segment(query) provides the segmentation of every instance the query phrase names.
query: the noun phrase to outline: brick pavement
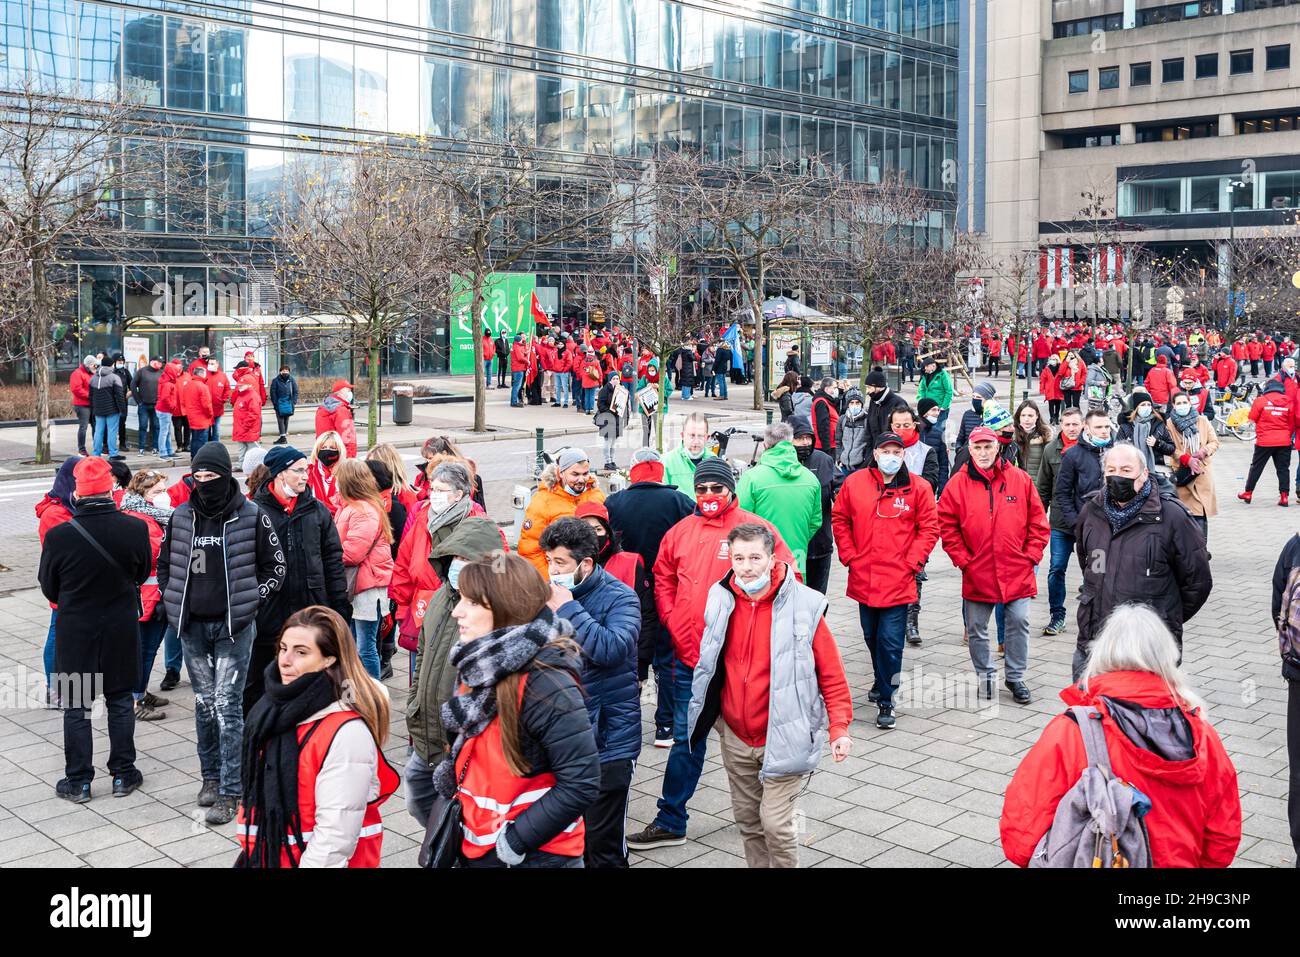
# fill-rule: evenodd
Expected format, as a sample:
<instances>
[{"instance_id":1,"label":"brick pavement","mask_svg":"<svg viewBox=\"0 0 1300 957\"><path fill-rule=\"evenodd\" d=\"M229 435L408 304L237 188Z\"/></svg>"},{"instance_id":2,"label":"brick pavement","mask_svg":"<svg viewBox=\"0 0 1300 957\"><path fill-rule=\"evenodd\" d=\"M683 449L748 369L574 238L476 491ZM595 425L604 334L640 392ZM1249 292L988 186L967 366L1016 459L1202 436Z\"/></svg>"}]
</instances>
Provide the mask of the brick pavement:
<instances>
[{"instance_id":1,"label":"brick pavement","mask_svg":"<svg viewBox=\"0 0 1300 957\"><path fill-rule=\"evenodd\" d=\"M919 693L901 707L896 731L880 732L874 726L874 709L866 702L870 662L858 629L856 607L844 597L843 568L832 574L829 623L839 642L854 693L853 755L840 766L825 758L799 800L801 865L813 867L882 866L1006 866L996 838L1002 795L1016 765L1048 719L1063 709L1055 693L1068 682L1075 627L1055 639L1036 636L1046 619L1044 562L1031 623L1031 706L1017 707L1004 689L994 707L943 706ZM1185 630L1186 670L1210 704L1210 715L1238 769L1244 814L1243 835L1235 866L1293 866L1286 821L1285 694L1269 619L1271 569L1300 512L1275 508L1267 475L1256 504L1248 508L1235 501L1249 458L1249 447L1229 439L1214 463L1222 513L1209 523L1216 586L1206 607ZM94 780L92 803L78 807L54 798L53 785L62 773L61 722L56 711L16 709L11 696L0 705L0 866L230 866L235 850L232 825L211 829L193 817L199 784L190 689L187 683L172 693L165 721L137 726L137 744L146 785L127 799L113 800L105 771ZM969 681L969 660L961 641L959 576L938 550L931 563L921 623L924 645L905 652L906 678L924 691L938 679ZM691 809L690 842L633 856L635 866L743 866L740 840L732 821L726 779L714 741ZM0 683L26 668L38 676L49 611L36 589L23 589L0 596ZM651 748L649 723L629 810L631 830L651 821L667 751ZM413 866L419 834L399 794L386 805L385 866ZM387 753L396 766L404 762L403 690L408 676L401 655L392 681L396 718ZM107 743L102 720L96 723L96 753L102 769ZM1070 572L1070 591L1077 589L1078 571Z\"/></svg>"}]
</instances>

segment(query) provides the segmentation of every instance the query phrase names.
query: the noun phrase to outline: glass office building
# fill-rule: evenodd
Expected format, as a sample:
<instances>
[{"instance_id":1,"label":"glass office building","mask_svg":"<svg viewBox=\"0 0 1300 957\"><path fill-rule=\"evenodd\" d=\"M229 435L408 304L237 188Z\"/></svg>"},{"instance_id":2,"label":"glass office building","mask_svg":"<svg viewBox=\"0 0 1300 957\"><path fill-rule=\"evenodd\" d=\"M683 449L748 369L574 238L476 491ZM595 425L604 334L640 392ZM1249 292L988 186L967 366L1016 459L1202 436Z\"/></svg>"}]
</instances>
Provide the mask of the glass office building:
<instances>
[{"instance_id":1,"label":"glass office building","mask_svg":"<svg viewBox=\"0 0 1300 957\"><path fill-rule=\"evenodd\" d=\"M164 151L169 176L207 190L209 202L168 200L165 184L142 192L125 211L127 227L140 233L139 262L79 264L79 293L69 315L82 335L80 350L118 347L124 317L148 313L157 284L247 282L256 270L215 270L185 242L197 232L228 241L233 256L267 234L266 204L280 194L288 156L360 138L408 136L492 140L521 127L542 147L569 154L597 151L636 157L662 145L696 148L713 159L758 163L768 156L795 163L817 154L864 181L898 169L949 205L956 155L958 0L701 0L340 0L90 3L77 0L0 0L0 85L12 86L23 70L94 97L125 87L168 113L184 133L166 144L132 143L127 149ZM538 272L550 308L567 309L565 278ZM394 371L434 371L446 356L393 356ZM951 229L951 213L942 213L931 223L934 242Z\"/></svg>"}]
</instances>

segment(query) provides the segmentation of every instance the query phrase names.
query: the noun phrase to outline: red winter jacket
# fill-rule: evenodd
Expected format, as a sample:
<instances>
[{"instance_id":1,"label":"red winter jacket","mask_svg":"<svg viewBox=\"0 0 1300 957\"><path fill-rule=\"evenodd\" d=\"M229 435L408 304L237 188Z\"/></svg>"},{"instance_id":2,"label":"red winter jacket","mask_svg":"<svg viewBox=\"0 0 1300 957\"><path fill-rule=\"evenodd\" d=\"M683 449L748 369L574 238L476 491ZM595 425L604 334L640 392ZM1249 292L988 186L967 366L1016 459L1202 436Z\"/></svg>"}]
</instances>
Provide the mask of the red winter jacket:
<instances>
[{"instance_id":1,"label":"red winter jacket","mask_svg":"<svg viewBox=\"0 0 1300 957\"><path fill-rule=\"evenodd\" d=\"M1283 372L1279 372L1269 379L1271 381L1282 382L1288 400L1289 400L1297 405L1297 421L1300 422L1300 383L1295 376L1288 376Z\"/></svg>"},{"instance_id":2,"label":"red winter jacket","mask_svg":"<svg viewBox=\"0 0 1300 957\"><path fill-rule=\"evenodd\" d=\"M58 500L47 495L35 505L35 511L38 518L38 540L42 548L46 534L51 528L68 521L73 517L70 511Z\"/></svg>"},{"instance_id":3,"label":"red winter jacket","mask_svg":"<svg viewBox=\"0 0 1300 957\"><path fill-rule=\"evenodd\" d=\"M727 534L739 524L755 523L767 526L776 538L775 559L795 565L794 556L775 528L764 519L740 508L733 499L728 508L718 516L704 517L698 510L677 523L664 535L653 571L655 580L655 599L660 618L671 634L676 656L692 669L698 662L708 590L731 569Z\"/></svg>"},{"instance_id":4,"label":"red winter jacket","mask_svg":"<svg viewBox=\"0 0 1300 957\"><path fill-rule=\"evenodd\" d=\"M1044 400L1064 400L1064 394L1060 386L1061 374L1063 367L1058 365L1055 369L1049 364L1044 366L1040 376L1040 392Z\"/></svg>"},{"instance_id":5,"label":"red winter jacket","mask_svg":"<svg viewBox=\"0 0 1300 957\"><path fill-rule=\"evenodd\" d=\"M1275 357L1277 353L1277 345L1271 339L1267 339L1262 345L1261 356L1263 360L1271 362Z\"/></svg>"},{"instance_id":6,"label":"red winter jacket","mask_svg":"<svg viewBox=\"0 0 1300 957\"><path fill-rule=\"evenodd\" d=\"M1274 390L1274 380L1270 380L1267 390L1255 399L1249 412L1249 418L1256 422L1256 445L1262 447L1290 447L1297 426L1295 402L1287 396L1284 389Z\"/></svg>"},{"instance_id":7,"label":"red winter jacket","mask_svg":"<svg viewBox=\"0 0 1300 957\"><path fill-rule=\"evenodd\" d=\"M151 552L151 566L149 578L140 587L140 598L142 613L139 620L143 622L151 619L161 596L157 579L157 562L161 545L166 531L153 516L127 509L123 513L143 521L148 528Z\"/></svg>"},{"instance_id":8,"label":"red winter jacket","mask_svg":"<svg viewBox=\"0 0 1300 957\"><path fill-rule=\"evenodd\" d=\"M71 372L69 383L73 406L90 406L89 389L89 383L92 375L83 363Z\"/></svg>"},{"instance_id":9,"label":"red winter jacket","mask_svg":"<svg viewBox=\"0 0 1300 957\"><path fill-rule=\"evenodd\" d=\"M261 400L255 376L249 371L238 378L233 403L232 440L236 442L260 442L262 429Z\"/></svg>"},{"instance_id":10,"label":"red winter jacket","mask_svg":"<svg viewBox=\"0 0 1300 957\"><path fill-rule=\"evenodd\" d=\"M521 341L517 341L511 346L510 365L510 369L511 373L520 372L526 372L528 368L528 347L526 342Z\"/></svg>"},{"instance_id":11,"label":"red winter jacket","mask_svg":"<svg viewBox=\"0 0 1300 957\"><path fill-rule=\"evenodd\" d=\"M1157 365L1148 372L1144 382L1146 389L1154 404L1163 405L1168 403L1173 392L1177 390L1178 384L1173 374L1166 365Z\"/></svg>"},{"instance_id":12,"label":"red winter jacket","mask_svg":"<svg viewBox=\"0 0 1300 957\"><path fill-rule=\"evenodd\" d=\"M336 394L331 394L318 406L315 416L315 432L318 437L328 431L335 431L342 437L345 448L344 457L355 458L357 455L357 440L353 417L348 403Z\"/></svg>"},{"instance_id":13,"label":"red winter jacket","mask_svg":"<svg viewBox=\"0 0 1300 957\"><path fill-rule=\"evenodd\" d=\"M224 414L227 401L232 398L233 388L230 380L224 373L219 370L215 372L208 371L207 382L211 397L212 413L215 418Z\"/></svg>"},{"instance_id":14,"label":"red winter jacket","mask_svg":"<svg viewBox=\"0 0 1300 957\"><path fill-rule=\"evenodd\" d=\"M1247 358L1247 353L1246 344L1239 340L1232 343L1231 350L1232 357L1239 361L1243 360Z\"/></svg>"},{"instance_id":15,"label":"red winter jacket","mask_svg":"<svg viewBox=\"0 0 1300 957\"><path fill-rule=\"evenodd\" d=\"M1219 388L1224 389L1231 385L1237 379L1239 372L1239 367L1236 360L1227 355L1221 355L1213 362L1213 371L1216 384Z\"/></svg>"},{"instance_id":16,"label":"red winter jacket","mask_svg":"<svg viewBox=\"0 0 1300 957\"><path fill-rule=\"evenodd\" d=\"M175 415L179 413L178 379L181 374L181 365L177 362L172 362L164 366L159 383L157 402L155 408L157 412Z\"/></svg>"},{"instance_id":17,"label":"red winter jacket","mask_svg":"<svg viewBox=\"0 0 1300 957\"><path fill-rule=\"evenodd\" d=\"M1261 358L1262 348L1262 343L1255 340L1251 340L1246 345L1246 355L1247 359L1254 361Z\"/></svg>"},{"instance_id":18,"label":"red winter jacket","mask_svg":"<svg viewBox=\"0 0 1300 957\"><path fill-rule=\"evenodd\" d=\"M171 506L175 508L189 500L192 493L192 473L185 473L177 482L167 488Z\"/></svg>"},{"instance_id":19,"label":"red winter jacket","mask_svg":"<svg viewBox=\"0 0 1300 957\"><path fill-rule=\"evenodd\" d=\"M206 382L196 377L191 377L187 383L182 376L182 385L179 390L181 411L192 430L208 429L212 425L213 417L212 397Z\"/></svg>"},{"instance_id":20,"label":"red winter jacket","mask_svg":"<svg viewBox=\"0 0 1300 957\"><path fill-rule=\"evenodd\" d=\"M332 471L327 471L321 462L313 462L309 465L308 476L308 483L316 499L326 505L332 516L336 513L339 507L339 502L337 496L337 481Z\"/></svg>"},{"instance_id":21,"label":"red winter jacket","mask_svg":"<svg viewBox=\"0 0 1300 957\"><path fill-rule=\"evenodd\" d=\"M938 519L943 549L962 574L962 594L965 599L987 603L1005 603L1038 594L1034 568L1039 562L1051 534L1046 515L1032 478L1026 472L998 458L991 469L991 482L982 476L972 460L951 476L938 502Z\"/></svg>"},{"instance_id":22,"label":"red winter jacket","mask_svg":"<svg viewBox=\"0 0 1300 957\"><path fill-rule=\"evenodd\" d=\"M1052 351L1052 342L1044 335L1039 335L1034 339L1033 354L1036 360L1048 358Z\"/></svg>"},{"instance_id":23,"label":"red winter jacket","mask_svg":"<svg viewBox=\"0 0 1300 957\"><path fill-rule=\"evenodd\" d=\"M1153 867L1225 867L1232 862L1241 838L1241 810L1236 771L1213 726L1200 714L1176 703L1162 678L1147 672L1119 671L1094 677L1087 692L1071 685L1059 695L1069 705L1089 705L1101 710L1108 755L1114 774L1150 798L1152 806L1146 818ZM1008 859L1019 866L1026 867L1037 844L1048 831L1061 798L1073 786L1088 763L1080 730L1069 714L1055 716L1020 763L1006 792L1000 824L1001 844ZM1164 736L1142 735L1142 729L1158 729L1180 714L1191 730L1192 757L1181 760Z\"/></svg>"},{"instance_id":24,"label":"red winter jacket","mask_svg":"<svg viewBox=\"0 0 1300 957\"><path fill-rule=\"evenodd\" d=\"M924 566L940 535L933 488L922 478L902 470L891 485L876 467L855 470L845 481L832 507L831 522L840 562L848 568L848 598L876 609L914 603L917 599L915 576Z\"/></svg>"}]
</instances>

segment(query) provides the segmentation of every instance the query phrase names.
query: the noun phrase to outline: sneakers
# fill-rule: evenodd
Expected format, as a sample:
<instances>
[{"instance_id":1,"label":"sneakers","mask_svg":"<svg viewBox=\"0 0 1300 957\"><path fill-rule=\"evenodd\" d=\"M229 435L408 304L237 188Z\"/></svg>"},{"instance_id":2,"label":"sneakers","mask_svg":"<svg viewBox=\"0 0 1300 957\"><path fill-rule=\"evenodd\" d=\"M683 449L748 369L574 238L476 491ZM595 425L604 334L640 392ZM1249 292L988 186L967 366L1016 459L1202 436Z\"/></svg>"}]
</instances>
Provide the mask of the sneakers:
<instances>
[{"instance_id":1,"label":"sneakers","mask_svg":"<svg viewBox=\"0 0 1300 957\"><path fill-rule=\"evenodd\" d=\"M672 727L657 727L655 733L653 745L657 748L671 748L673 742Z\"/></svg>"},{"instance_id":2,"label":"sneakers","mask_svg":"<svg viewBox=\"0 0 1300 957\"><path fill-rule=\"evenodd\" d=\"M143 784L143 774L137 770L131 774L114 778L112 789L113 798L127 797Z\"/></svg>"},{"instance_id":3,"label":"sneakers","mask_svg":"<svg viewBox=\"0 0 1300 957\"><path fill-rule=\"evenodd\" d=\"M218 797L206 813L205 818L206 823L210 825L223 825L230 822L235 818L239 802L239 799L233 796L223 796Z\"/></svg>"},{"instance_id":4,"label":"sneakers","mask_svg":"<svg viewBox=\"0 0 1300 957\"><path fill-rule=\"evenodd\" d=\"M1042 635L1047 636L1054 636L1062 634L1065 629L1065 622L1063 618L1060 619L1052 619L1046 627L1042 630Z\"/></svg>"},{"instance_id":5,"label":"sneakers","mask_svg":"<svg viewBox=\"0 0 1300 957\"><path fill-rule=\"evenodd\" d=\"M161 691L168 691L172 690L178 686L180 680L179 671L172 669L167 669L164 677L159 686Z\"/></svg>"},{"instance_id":6,"label":"sneakers","mask_svg":"<svg viewBox=\"0 0 1300 957\"><path fill-rule=\"evenodd\" d=\"M618 470L617 464L613 462L605 462L604 465L604 470L610 472L614 472Z\"/></svg>"},{"instance_id":7,"label":"sneakers","mask_svg":"<svg viewBox=\"0 0 1300 957\"><path fill-rule=\"evenodd\" d=\"M196 800L197 805L201 807L213 807L219 797L219 780L213 779L205 779L202 783L201 789Z\"/></svg>"},{"instance_id":8,"label":"sneakers","mask_svg":"<svg viewBox=\"0 0 1300 957\"><path fill-rule=\"evenodd\" d=\"M288 443L287 435L281 435L273 444L279 445L283 445Z\"/></svg>"},{"instance_id":9,"label":"sneakers","mask_svg":"<svg viewBox=\"0 0 1300 957\"><path fill-rule=\"evenodd\" d=\"M1289 492L1281 492L1280 495L1278 505L1281 507L1289 507Z\"/></svg>"},{"instance_id":10,"label":"sneakers","mask_svg":"<svg viewBox=\"0 0 1300 957\"><path fill-rule=\"evenodd\" d=\"M874 685L869 691L867 697L869 702L874 703L879 703L880 699L880 694L877 688Z\"/></svg>"},{"instance_id":11,"label":"sneakers","mask_svg":"<svg viewBox=\"0 0 1300 957\"><path fill-rule=\"evenodd\" d=\"M167 699L146 691L139 703L151 708L159 708L167 705L171 702Z\"/></svg>"},{"instance_id":12,"label":"sneakers","mask_svg":"<svg viewBox=\"0 0 1300 957\"><path fill-rule=\"evenodd\" d=\"M879 707L876 723L877 728L884 730L889 730L894 728L896 722L894 709L892 704L881 703Z\"/></svg>"},{"instance_id":13,"label":"sneakers","mask_svg":"<svg viewBox=\"0 0 1300 957\"><path fill-rule=\"evenodd\" d=\"M155 721L165 719L165 713L158 708L147 705L143 699L137 702L134 715L136 721Z\"/></svg>"},{"instance_id":14,"label":"sneakers","mask_svg":"<svg viewBox=\"0 0 1300 957\"><path fill-rule=\"evenodd\" d=\"M1022 681L1013 681L1007 680L1005 685L1012 693L1015 702L1023 705L1032 702L1032 696L1030 691L1026 684Z\"/></svg>"},{"instance_id":15,"label":"sneakers","mask_svg":"<svg viewBox=\"0 0 1300 957\"><path fill-rule=\"evenodd\" d=\"M83 804L91 801L91 787L90 782L76 784L65 778L59 780L56 784L56 795L60 798L78 804Z\"/></svg>"},{"instance_id":16,"label":"sneakers","mask_svg":"<svg viewBox=\"0 0 1300 957\"><path fill-rule=\"evenodd\" d=\"M672 833L652 823L642 831L627 837L626 842L630 849L641 851L648 850L658 847L678 846L686 844L686 836Z\"/></svg>"},{"instance_id":17,"label":"sneakers","mask_svg":"<svg viewBox=\"0 0 1300 957\"><path fill-rule=\"evenodd\" d=\"M1252 501L1253 493L1248 491L1244 492L1238 493L1237 498L1245 503L1249 505Z\"/></svg>"}]
</instances>

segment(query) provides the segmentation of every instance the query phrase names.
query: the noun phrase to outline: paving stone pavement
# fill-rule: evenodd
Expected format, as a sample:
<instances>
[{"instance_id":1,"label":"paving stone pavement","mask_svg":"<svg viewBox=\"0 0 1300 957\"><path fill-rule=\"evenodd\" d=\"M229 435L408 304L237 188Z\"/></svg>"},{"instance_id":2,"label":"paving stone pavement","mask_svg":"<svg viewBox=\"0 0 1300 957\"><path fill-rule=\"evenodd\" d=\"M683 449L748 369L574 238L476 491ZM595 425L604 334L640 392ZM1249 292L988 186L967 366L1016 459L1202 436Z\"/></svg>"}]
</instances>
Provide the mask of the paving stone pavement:
<instances>
[{"instance_id":1,"label":"paving stone pavement","mask_svg":"<svg viewBox=\"0 0 1300 957\"><path fill-rule=\"evenodd\" d=\"M906 649L897 729L879 732L867 696L870 667L853 603L844 597L844 569L833 571L828 622L839 643L854 694L853 755L837 766L826 756L798 801L802 866L1008 867L997 842L1003 792L1020 758L1063 705L1055 695L1068 681L1075 626L1056 638L1037 636L1047 617L1044 560L1031 623L1031 666L1027 678L1036 695L1033 704L1017 707L1003 688L995 705L975 708L967 648L961 642L960 577L939 549L931 560L921 619L923 646ZM136 740L145 786L128 798L114 800L106 771L107 738L103 718L94 723L98 774L89 805L76 806L54 798L53 785L62 774L61 717L54 711L24 708L12 691L25 672L39 681L41 652L50 613L38 590L26 588L0 594L0 866L229 867L236 852L233 824L210 829L193 804L199 787L192 696L188 682L171 693L165 721L137 725ZM1300 509L1282 510L1273 505L1270 472L1250 508L1233 498L1243 484L1251 448L1229 438L1214 463L1222 513L1209 521L1215 588L1206 606L1186 628L1184 665L1237 767L1243 807L1243 835L1234 867L1293 866L1286 820L1285 690L1269 616L1271 573L1277 554L1296 526ZM634 866L743 867L741 843L732 819L726 778L714 740L690 811L689 842L632 857ZM649 746L654 731L649 722L629 806L630 831L654 818L666 751ZM385 807L384 866L414 866L421 832L397 794ZM405 761L404 691L407 681L405 655L399 655L392 681L395 719L386 754L399 769ZM970 700L937 701L932 690L943 683L969 690ZM643 714L653 715L653 680L647 684ZM1071 569L1068 586L1078 589L1078 571ZM162 677L160 659L151 687Z\"/></svg>"}]
</instances>

